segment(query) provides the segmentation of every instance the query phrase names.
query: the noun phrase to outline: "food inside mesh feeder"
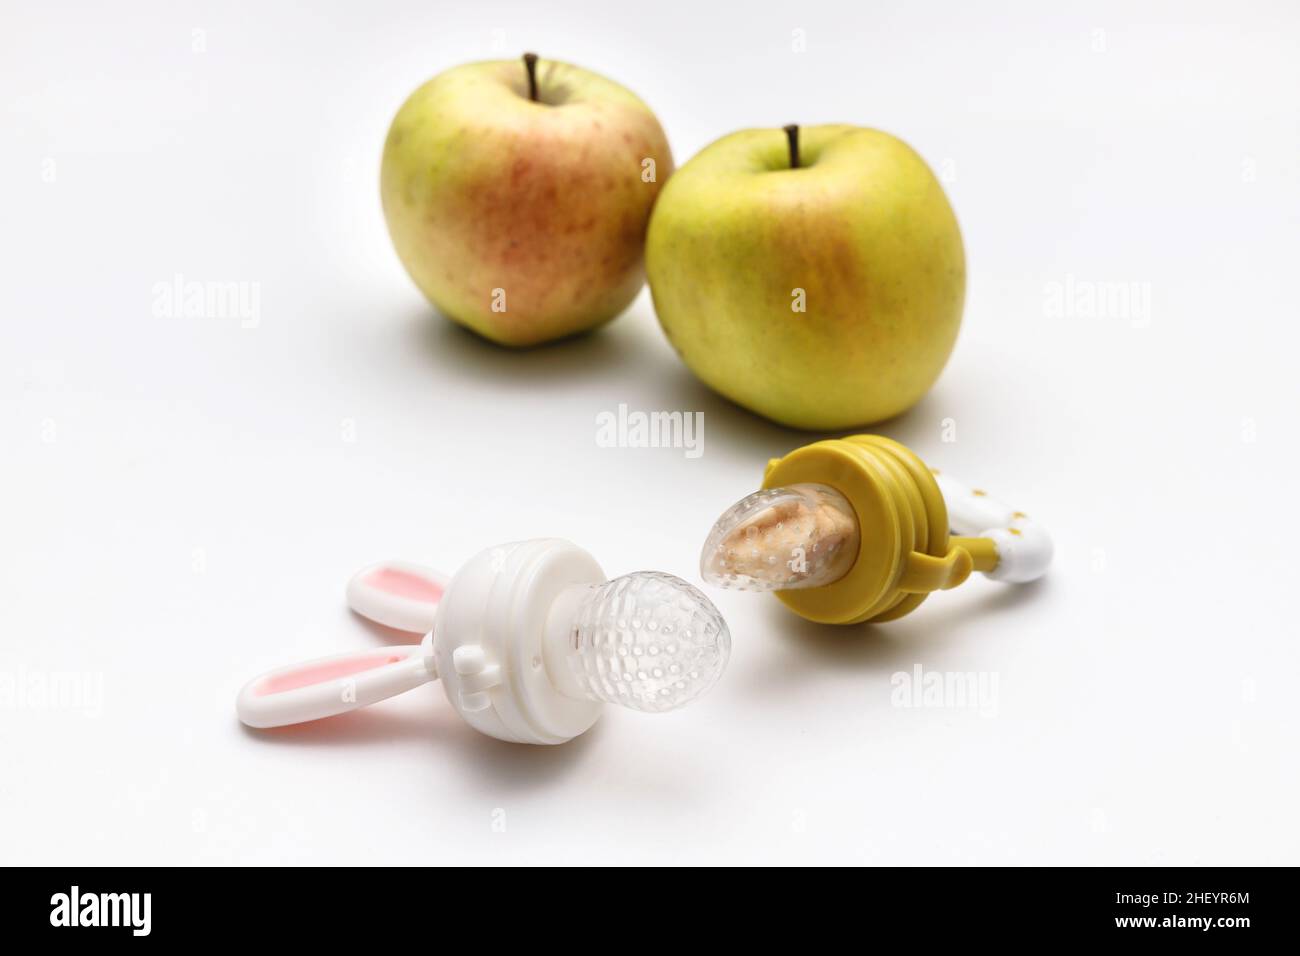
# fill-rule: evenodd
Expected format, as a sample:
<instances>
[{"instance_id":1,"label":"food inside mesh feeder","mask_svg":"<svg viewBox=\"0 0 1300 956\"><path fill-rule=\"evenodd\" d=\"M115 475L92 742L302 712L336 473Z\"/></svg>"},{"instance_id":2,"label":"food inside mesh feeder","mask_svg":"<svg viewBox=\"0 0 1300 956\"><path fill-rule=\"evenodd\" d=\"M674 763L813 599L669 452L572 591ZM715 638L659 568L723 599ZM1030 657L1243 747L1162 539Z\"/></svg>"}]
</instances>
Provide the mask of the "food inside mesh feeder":
<instances>
[{"instance_id":1,"label":"food inside mesh feeder","mask_svg":"<svg viewBox=\"0 0 1300 956\"><path fill-rule=\"evenodd\" d=\"M809 483L759 491L732 506L716 521L701 554L701 574L708 583L720 587L747 590L778 590L824 586L842 578L852 566L859 550L859 526L855 515L846 498L829 486Z\"/></svg>"}]
</instances>

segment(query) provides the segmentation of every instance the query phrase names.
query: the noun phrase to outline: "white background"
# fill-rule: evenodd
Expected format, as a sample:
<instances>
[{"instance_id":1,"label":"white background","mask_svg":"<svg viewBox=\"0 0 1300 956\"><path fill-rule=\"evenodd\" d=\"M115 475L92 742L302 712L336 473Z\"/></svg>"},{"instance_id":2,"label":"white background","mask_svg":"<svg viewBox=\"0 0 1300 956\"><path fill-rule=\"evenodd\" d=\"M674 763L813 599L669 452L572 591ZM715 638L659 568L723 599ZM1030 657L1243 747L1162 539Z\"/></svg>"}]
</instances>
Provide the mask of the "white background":
<instances>
[{"instance_id":1,"label":"white background","mask_svg":"<svg viewBox=\"0 0 1300 956\"><path fill-rule=\"evenodd\" d=\"M1064 14L1041 4L586 2L5 4L0 40L0 488L0 673L11 689L0 710L0 860L17 863L462 862L1297 863L1296 579L1296 273L1300 215L1300 15L1291 3L1095 3ZM880 628L822 629L790 616L769 596L714 592L735 638L731 667L709 697L668 716L611 710L590 734L564 747L527 749L475 735L432 685L370 711L272 735L242 730L232 706L243 680L280 663L398 640L347 611L342 585L362 563L398 556L447 568L499 541L556 534L588 547L611 574L656 567L698 581L697 551L716 513L757 486L765 460L809 440L722 401L697 384L663 340L646 294L600 334L519 354L490 346L433 315L395 260L378 205L378 159L390 117L413 87L445 67L530 48L619 79L657 110L679 162L735 128L838 121L877 126L905 138L942 174L964 230L970 273L964 327L947 371L917 408L877 429L1042 520L1055 534L1059 560L1041 585L1012 589L980 579ZM624 402L633 409L703 411L705 452L597 448L595 416ZM180 274L188 281L258 283L261 322L154 316L154 285ZM997 675L993 707L909 709L891 705L891 674L925 670ZM1100 288L1133 282L1150 307L1121 316L1050 307L1053 290ZM11 690L62 673L87 675L103 701L52 709Z\"/></svg>"}]
</instances>

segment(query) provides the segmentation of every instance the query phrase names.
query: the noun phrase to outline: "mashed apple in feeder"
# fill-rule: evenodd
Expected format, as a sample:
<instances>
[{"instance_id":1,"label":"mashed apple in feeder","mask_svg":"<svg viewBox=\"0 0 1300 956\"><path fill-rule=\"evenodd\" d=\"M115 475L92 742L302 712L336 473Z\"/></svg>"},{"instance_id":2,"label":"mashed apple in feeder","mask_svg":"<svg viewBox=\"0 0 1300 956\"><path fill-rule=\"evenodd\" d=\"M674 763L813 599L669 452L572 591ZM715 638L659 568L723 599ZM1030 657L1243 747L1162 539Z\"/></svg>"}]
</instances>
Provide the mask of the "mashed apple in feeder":
<instances>
[{"instance_id":1,"label":"mashed apple in feeder","mask_svg":"<svg viewBox=\"0 0 1300 956\"><path fill-rule=\"evenodd\" d=\"M745 590L778 590L824 586L840 579L853 565L859 549L859 526L852 508L840 493L822 484L798 484L755 492L731 507L716 522L706 542L701 559L702 578L714 586Z\"/></svg>"}]
</instances>

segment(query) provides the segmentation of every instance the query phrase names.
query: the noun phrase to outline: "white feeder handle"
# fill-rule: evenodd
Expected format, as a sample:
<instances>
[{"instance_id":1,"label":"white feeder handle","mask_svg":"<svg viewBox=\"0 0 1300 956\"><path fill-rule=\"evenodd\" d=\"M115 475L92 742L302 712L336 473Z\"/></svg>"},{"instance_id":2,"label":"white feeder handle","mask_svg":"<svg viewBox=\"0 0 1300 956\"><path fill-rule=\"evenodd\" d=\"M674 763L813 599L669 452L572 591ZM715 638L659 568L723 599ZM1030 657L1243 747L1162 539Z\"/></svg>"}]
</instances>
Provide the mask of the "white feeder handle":
<instances>
[{"instance_id":1,"label":"white feeder handle","mask_svg":"<svg viewBox=\"0 0 1300 956\"><path fill-rule=\"evenodd\" d=\"M439 604L448 584L447 576L433 569L415 563L400 561L385 561L366 567L352 576L347 585L347 602L354 611L371 620L388 627L423 635L432 629Z\"/></svg>"},{"instance_id":2,"label":"white feeder handle","mask_svg":"<svg viewBox=\"0 0 1300 956\"><path fill-rule=\"evenodd\" d=\"M239 718L244 724L258 728L278 727L332 716L370 705L439 678L432 657L432 632L420 644L349 652L282 667L265 673L248 682L238 694L236 707Z\"/></svg>"},{"instance_id":3,"label":"white feeder handle","mask_svg":"<svg viewBox=\"0 0 1300 956\"><path fill-rule=\"evenodd\" d=\"M972 488L936 470L933 474L943 496L948 510L950 529L954 534L987 538L993 541L998 555L998 564L985 575L992 579L1012 583L1026 583L1043 576L1050 565L1053 553L1052 541L1046 530L1023 513L999 502L982 490Z\"/></svg>"}]
</instances>

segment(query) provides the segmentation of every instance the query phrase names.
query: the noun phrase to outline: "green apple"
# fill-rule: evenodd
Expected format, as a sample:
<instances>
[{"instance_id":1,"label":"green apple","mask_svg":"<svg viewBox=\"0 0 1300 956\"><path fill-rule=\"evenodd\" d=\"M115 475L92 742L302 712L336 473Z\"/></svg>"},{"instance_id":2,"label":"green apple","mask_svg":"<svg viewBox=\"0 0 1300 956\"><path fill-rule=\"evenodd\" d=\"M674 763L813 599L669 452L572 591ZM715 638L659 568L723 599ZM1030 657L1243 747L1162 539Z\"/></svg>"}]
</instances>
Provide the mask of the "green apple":
<instances>
[{"instance_id":1,"label":"green apple","mask_svg":"<svg viewBox=\"0 0 1300 956\"><path fill-rule=\"evenodd\" d=\"M716 141L690 160L667 183L651 218L645 260L655 308L666 334L688 367L708 386L741 405L782 424L808 429L833 430L875 422L898 414L916 403L939 376L956 339L964 301L965 261L959 226L942 188L923 160L906 144L885 132L845 125L741 131Z\"/></svg>"},{"instance_id":2,"label":"green apple","mask_svg":"<svg viewBox=\"0 0 1300 956\"><path fill-rule=\"evenodd\" d=\"M599 75L558 61L539 61L530 53L523 60L470 63L444 72L415 91L398 112L388 132L382 159L381 189L384 214L399 258L421 291L446 316L501 344L524 347L589 329L615 317L633 300L644 282L644 236L649 216L661 186L674 169L668 143L656 116L631 91Z\"/></svg>"}]
</instances>

